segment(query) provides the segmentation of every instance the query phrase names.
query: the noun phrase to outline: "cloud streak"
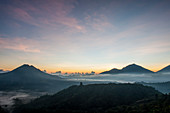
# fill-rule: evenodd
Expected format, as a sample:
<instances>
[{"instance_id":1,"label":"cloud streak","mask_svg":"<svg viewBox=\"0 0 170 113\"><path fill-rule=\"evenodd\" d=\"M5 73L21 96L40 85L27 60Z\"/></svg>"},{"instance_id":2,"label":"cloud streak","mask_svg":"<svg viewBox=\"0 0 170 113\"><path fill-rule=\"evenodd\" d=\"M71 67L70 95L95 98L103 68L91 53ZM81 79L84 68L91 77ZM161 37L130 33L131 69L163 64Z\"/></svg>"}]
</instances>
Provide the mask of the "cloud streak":
<instances>
[{"instance_id":1,"label":"cloud streak","mask_svg":"<svg viewBox=\"0 0 170 113\"><path fill-rule=\"evenodd\" d=\"M115 64L119 64L123 65L132 62L140 61L140 59L144 59L140 64L148 64L148 62L156 60L160 62L164 59L164 62L169 62L170 48L170 40L169 36L170 24L169 25L170 13L169 2L153 1L122 1L108 0L107 2L103 0L31 0L13 0L9 1L0 1L0 14L1 12L0 20L0 51L2 52L1 61L7 62L10 64L12 60L8 60L15 57L22 60L15 61L30 61L34 64L37 63L50 66L54 69L59 64L66 68L68 64L70 68L75 65L75 67L81 66L85 68L84 66L93 64L98 68L101 63L101 68L110 68Z\"/></svg>"},{"instance_id":2,"label":"cloud streak","mask_svg":"<svg viewBox=\"0 0 170 113\"><path fill-rule=\"evenodd\" d=\"M3 49L7 49L20 51L27 52L40 53L40 50L37 48L34 46L38 43L33 40L25 38L12 38L14 39L6 38L0 38L0 48Z\"/></svg>"},{"instance_id":3,"label":"cloud streak","mask_svg":"<svg viewBox=\"0 0 170 113\"><path fill-rule=\"evenodd\" d=\"M102 14L98 14L94 13L93 15L87 15L85 18L86 25L90 27L95 30L99 31L103 31L102 32L109 29L114 29L114 25L113 27L112 23L109 22L106 16Z\"/></svg>"},{"instance_id":4,"label":"cloud streak","mask_svg":"<svg viewBox=\"0 0 170 113\"><path fill-rule=\"evenodd\" d=\"M63 24L66 28L75 30L78 32L83 32L83 31L85 28L81 25L80 25L78 20L70 15L71 12L74 7L73 4L76 1L72 0L68 1L62 0L51 0L47 2L46 0L38 0L31 2L33 1L26 1L22 0L24 1L18 1L14 4L16 5L8 5L7 8L7 13L15 19L26 23L37 27L51 27L60 28ZM17 6L16 4L17 2Z\"/></svg>"}]
</instances>

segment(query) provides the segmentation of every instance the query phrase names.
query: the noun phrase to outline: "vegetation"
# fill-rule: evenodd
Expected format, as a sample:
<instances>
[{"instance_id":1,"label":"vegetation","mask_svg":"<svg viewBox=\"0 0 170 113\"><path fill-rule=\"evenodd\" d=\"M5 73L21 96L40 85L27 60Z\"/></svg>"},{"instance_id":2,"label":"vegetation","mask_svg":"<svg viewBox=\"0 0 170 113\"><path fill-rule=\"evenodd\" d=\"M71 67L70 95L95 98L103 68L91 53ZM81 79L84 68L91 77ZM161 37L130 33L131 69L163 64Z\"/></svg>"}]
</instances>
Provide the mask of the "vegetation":
<instances>
[{"instance_id":1,"label":"vegetation","mask_svg":"<svg viewBox=\"0 0 170 113\"><path fill-rule=\"evenodd\" d=\"M166 111L170 109L170 105L169 102L170 96L168 95L162 95L162 94L151 87L140 85L142 84L115 84L109 83L111 84L96 84L86 85L72 86L64 90L63 90L52 96L48 95L43 96L35 100L28 104L22 105L15 108L14 113L35 113L39 112L44 113L66 113L64 112L73 113L104 113L102 112L111 113L118 113L122 112L129 113L145 113L143 112L152 113L156 113L160 111L162 112L160 113L167 113Z\"/></svg>"},{"instance_id":2,"label":"vegetation","mask_svg":"<svg viewBox=\"0 0 170 113\"><path fill-rule=\"evenodd\" d=\"M0 113L7 113L7 111L5 111L0 105Z\"/></svg>"},{"instance_id":3,"label":"vegetation","mask_svg":"<svg viewBox=\"0 0 170 113\"><path fill-rule=\"evenodd\" d=\"M122 113L120 112L125 113L169 113L170 109L170 95L166 95L168 94L164 95L158 97L154 99L149 99L139 102L141 101L134 103L136 104L125 106L126 105L120 106L119 106L109 109L106 111L104 112L107 113Z\"/></svg>"}]
</instances>

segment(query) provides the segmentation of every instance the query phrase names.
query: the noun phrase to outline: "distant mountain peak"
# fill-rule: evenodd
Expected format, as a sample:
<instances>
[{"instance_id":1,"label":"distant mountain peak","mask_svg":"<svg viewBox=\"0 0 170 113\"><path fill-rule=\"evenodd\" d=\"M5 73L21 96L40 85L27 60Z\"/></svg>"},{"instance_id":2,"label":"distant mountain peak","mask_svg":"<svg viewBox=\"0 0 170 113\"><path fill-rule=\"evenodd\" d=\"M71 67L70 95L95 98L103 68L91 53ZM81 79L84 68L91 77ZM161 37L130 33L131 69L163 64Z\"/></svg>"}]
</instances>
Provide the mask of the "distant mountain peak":
<instances>
[{"instance_id":1,"label":"distant mountain peak","mask_svg":"<svg viewBox=\"0 0 170 113\"><path fill-rule=\"evenodd\" d=\"M45 78L51 78L51 75L47 73L45 73L39 69L35 67L32 65L26 64L24 64L20 66L6 74L12 74L13 77L14 75L16 79L17 77L20 78L28 78L28 77L32 79L32 80L36 78L38 80L39 79L40 81L41 78L45 79L43 78L47 79ZM59 77L55 76L57 77L55 78L61 78Z\"/></svg>"},{"instance_id":2,"label":"distant mountain peak","mask_svg":"<svg viewBox=\"0 0 170 113\"><path fill-rule=\"evenodd\" d=\"M131 64L127 66L121 69L123 70L120 70L124 73L148 73L153 72L139 65L135 64Z\"/></svg>"},{"instance_id":3,"label":"distant mountain peak","mask_svg":"<svg viewBox=\"0 0 170 113\"><path fill-rule=\"evenodd\" d=\"M24 64L19 67L34 67L35 68L33 65L25 64Z\"/></svg>"},{"instance_id":4,"label":"distant mountain peak","mask_svg":"<svg viewBox=\"0 0 170 113\"><path fill-rule=\"evenodd\" d=\"M130 67L130 65L133 66L140 66L134 63L133 64L129 64Z\"/></svg>"},{"instance_id":5,"label":"distant mountain peak","mask_svg":"<svg viewBox=\"0 0 170 113\"><path fill-rule=\"evenodd\" d=\"M138 74L143 73L153 73L153 72L141 66L134 63L132 64L130 64L126 66L121 69L120 70L115 68L109 71L102 72L101 74L113 74L126 73L140 73Z\"/></svg>"},{"instance_id":6,"label":"distant mountain peak","mask_svg":"<svg viewBox=\"0 0 170 113\"><path fill-rule=\"evenodd\" d=\"M118 70L120 69L114 68L111 70Z\"/></svg>"},{"instance_id":7,"label":"distant mountain peak","mask_svg":"<svg viewBox=\"0 0 170 113\"><path fill-rule=\"evenodd\" d=\"M156 72L170 72L170 65L167 66Z\"/></svg>"},{"instance_id":8,"label":"distant mountain peak","mask_svg":"<svg viewBox=\"0 0 170 113\"><path fill-rule=\"evenodd\" d=\"M141 66L134 63L132 64L130 64L125 67L131 66L134 66L141 67Z\"/></svg>"},{"instance_id":9,"label":"distant mountain peak","mask_svg":"<svg viewBox=\"0 0 170 113\"><path fill-rule=\"evenodd\" d=\"M37 72L45 73L43 72L39 69L37 68L32 65L26 64L24 64L11 71L12 72L17 72L15 71L24 73Z\"/></svg>"},{"instance_id":10,"label":"distant mountain peak","mask_svg":"<svg viewBox=\"0 0 170 113\"><path fill-rule=\"evenodd\" d=\"M127 68L131 68L133 67L136 68L134 67L139 68L144 68L142 66L135 64L130 64L126 66L121 69Z\"/></svg>"},{"instance_id":11,"label":"distant mountain peak","mask_svg":"<svg viewBox=\"0 0 170 113\"><path fill-rule=\"evenodd\" d=\"M31 90L29 89L40 90L46 90L55 91L61 88L58 87L66 86L68 86L63 84L69 84L69 82L67 81L61 80L63 79L57 76L51 75L42 71L38 69L32 65L26 64L24 64L11 71L6 73L2 73L0 76L0 89L19 89L26 89ZM72 83L71 81L70 83Z\"/></svg>"},{"instance_id":12,"label":"distant mountain peak","mask_svg":"<svg viewBox=\"0 0 170 113\"><path fill-rule=\"evenodd\" d=\"M29 64L24 64L21 66L29 66Z\"/></svg>"}]
</instances>

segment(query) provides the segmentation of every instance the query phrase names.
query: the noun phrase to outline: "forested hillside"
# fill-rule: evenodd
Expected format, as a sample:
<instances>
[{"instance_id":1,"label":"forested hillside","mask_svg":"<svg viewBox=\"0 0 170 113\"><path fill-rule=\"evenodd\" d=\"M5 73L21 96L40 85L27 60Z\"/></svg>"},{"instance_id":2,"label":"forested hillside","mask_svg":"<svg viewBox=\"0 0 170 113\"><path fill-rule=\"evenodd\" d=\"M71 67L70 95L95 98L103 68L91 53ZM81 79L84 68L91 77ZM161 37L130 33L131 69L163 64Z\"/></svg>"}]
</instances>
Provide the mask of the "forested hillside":
<instances>
[{"instance_id":1,"label":"forested hillside","mask_svg":"<svg viewBox=\"0 0 170 113\"><path fill-rule=\"evenodd\" d=\"M125 106L136 105L136 103L141 102L148 100L148 102L149 102L156 98L160 97L162 94L151 87L145 86L138 84L93 84L89 85L78 85L72 86L64 90L63 90L56 94L51 96L47 95L39 98L35 100L28 104L19 106L15 109L14 113L35 113L39 112L43 113L64 112L93 112L106 112L115 111L115 110L119 111L119 106L123 111L124 109L125 108L121 106Z\"/></svg>"}]
</instances>

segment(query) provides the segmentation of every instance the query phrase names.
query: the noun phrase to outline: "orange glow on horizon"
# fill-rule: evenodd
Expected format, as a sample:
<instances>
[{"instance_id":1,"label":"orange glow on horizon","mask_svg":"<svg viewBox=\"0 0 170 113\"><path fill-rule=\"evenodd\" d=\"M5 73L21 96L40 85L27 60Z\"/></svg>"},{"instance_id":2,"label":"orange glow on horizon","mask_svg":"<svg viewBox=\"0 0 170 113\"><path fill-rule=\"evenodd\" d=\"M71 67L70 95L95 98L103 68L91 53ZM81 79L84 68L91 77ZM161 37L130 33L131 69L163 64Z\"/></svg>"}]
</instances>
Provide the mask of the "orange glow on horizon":
<instances>
[{"instance_id":1,"label":"orange glow on horizon","mask_svg":"<svg viewBox=\"0 0 170 113\"><path fill-rule=\"evenodd\" d=\"M57 69L53 67L49 67L47 66L45 67L34 65L33 66L41 70L42 71L46 70L47 73L54 73L58 71L60 71L63 73L61 74L67 73L69 74L77 72L82 73L82 72L85 73L91 73L89 72L93 71L97 74L101 73L101 72L110 70L114 68L115 68L117 67L110 68L110 66L106 68L106 67L101 68L100 66L100 69L95 68L93 69L87 69L83 68L85 69L78 68L80 69L73 67L75 68L70 69L72 68L68 69L60 68ZM162 65L158 66L142 66L145 68L150 70L154 72L156 72L167 66L168 65ZM3 69L5 71L11 71L20 66L22 66L21 65L17 66L5 66L0 68ZM120 69L122 68L118 68L116 69ZM122 67L123 69L123 66Z\"/></svg>"}]
</instances>

